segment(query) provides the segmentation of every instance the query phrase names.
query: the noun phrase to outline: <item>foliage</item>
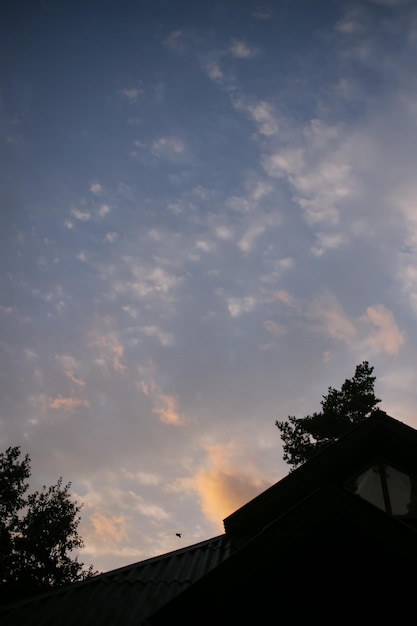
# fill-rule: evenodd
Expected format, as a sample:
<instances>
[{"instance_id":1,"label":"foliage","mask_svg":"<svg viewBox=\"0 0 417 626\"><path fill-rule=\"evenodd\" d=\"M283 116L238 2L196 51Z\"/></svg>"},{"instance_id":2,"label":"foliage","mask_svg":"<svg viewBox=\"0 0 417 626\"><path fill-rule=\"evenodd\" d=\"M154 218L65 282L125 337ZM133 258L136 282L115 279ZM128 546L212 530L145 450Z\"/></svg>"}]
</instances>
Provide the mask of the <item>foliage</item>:
<instances>
[{"instance_id":1,"label":"foliage","mask_svg":"<svg viewBox=\"0 0 417 626\"><path fill-rule=\"evenodd\" d=\"M67 583L78 581L90 577L95 573L91 566L87 569L72 555L73 551L83 547L83 541L78 533L80 505L72 499L69 490L71 484L63 485L61 477L55 485L49 487L43 486L42 490L26 495L29 487L28 480L31 474L30 459L27 454L22 461L20 447L9 447L6 452L0 454L0 598L2 602L20 598Z\"/></svg>"},{"instance_id":2,"label":"foliage","mask_svg":"<svg viewBox=\"0 0 417 626\"><path fill-rule=\"evenodd\" d=\"M352 426L361 422L368 417L380 401L374 394L374 385L376 378L372 375L373 369L366 360L361 363L357 365L354 376L350 379L345 380L340 390L329 387L327 395L321 401L322 410L302 418L289 416L287 421L276 421L276 425L280 431L283 444L283 459L295 468L307 460L314 454L346 433Z\"/></svg>"}]
</instances>

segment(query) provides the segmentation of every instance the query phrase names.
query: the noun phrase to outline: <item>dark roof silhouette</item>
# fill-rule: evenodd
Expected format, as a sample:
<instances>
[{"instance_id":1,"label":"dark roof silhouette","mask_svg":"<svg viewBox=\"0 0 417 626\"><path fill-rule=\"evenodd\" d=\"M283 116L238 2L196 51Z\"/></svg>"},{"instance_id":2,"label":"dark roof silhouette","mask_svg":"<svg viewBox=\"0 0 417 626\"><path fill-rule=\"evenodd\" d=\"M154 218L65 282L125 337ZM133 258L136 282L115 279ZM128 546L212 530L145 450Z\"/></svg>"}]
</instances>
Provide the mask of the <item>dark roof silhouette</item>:
<instances>
[{"instance_id":1,"label":"dark roof silhouette","mask_svg":"<svg viewBox=\"0 0 417 626\"><path fill-rule=\"evenodd\" d=\"M183 625L267 623L275 622L271 615L279 614L281 619L335 621L350 619L387 619L388 614L397 620L403 615L407 616L413 604L417 563L417 517L414 504L417 498L417 431L378 410L369 418L224 520L225 534L189 547L122 568L3 609L0 620L3 626L22 626L55 624L84 626L89 624L158 626L177 623ZM410 505L401 515L387 513L383 506L373 503L359 491L360 476L366 476L379 479L379 472L405 477Z\"/></svg>"}]
</instances>

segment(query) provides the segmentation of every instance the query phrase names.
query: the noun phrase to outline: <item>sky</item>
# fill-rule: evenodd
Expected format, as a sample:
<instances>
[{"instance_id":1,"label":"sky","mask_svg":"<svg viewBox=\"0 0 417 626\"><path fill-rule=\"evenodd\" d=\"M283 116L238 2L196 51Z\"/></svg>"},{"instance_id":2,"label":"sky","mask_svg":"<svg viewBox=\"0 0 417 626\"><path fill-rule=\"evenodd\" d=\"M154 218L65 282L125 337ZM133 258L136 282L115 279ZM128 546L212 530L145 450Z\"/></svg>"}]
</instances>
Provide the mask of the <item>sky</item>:
<instances>
[{"instance_id":1,"label":"sky","mask_svg":"<svg viewBox=\"0 0 417 626\"><path fill-rule=\"evenodd\" d=\"M17 444L32 460L31 489L55 483L61 475L82 507L80 531L86 544L79 559L103 572L222 534L222 519L288 473L276 421L317 411L329 385L338 388L364 359L373 367L382 410L417 428L417 4L411 0L209 0L16 0L5 7L0 25L0 228L0 450Z\"/></svg>"}]
</instances>

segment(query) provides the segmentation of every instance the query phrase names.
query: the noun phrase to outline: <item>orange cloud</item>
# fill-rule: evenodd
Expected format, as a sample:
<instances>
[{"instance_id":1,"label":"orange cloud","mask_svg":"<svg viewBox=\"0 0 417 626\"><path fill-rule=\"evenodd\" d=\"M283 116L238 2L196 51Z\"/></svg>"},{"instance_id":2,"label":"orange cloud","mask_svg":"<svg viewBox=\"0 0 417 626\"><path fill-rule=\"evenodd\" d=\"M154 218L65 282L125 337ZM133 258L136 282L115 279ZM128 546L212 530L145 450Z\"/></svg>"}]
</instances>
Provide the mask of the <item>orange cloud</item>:
<instances>
[{"instance_id":1,"label":"orange cloud","mask_svg":"<svg viewBox=\"0 0 417 626\"><path fill-rule=\"evenodd\" d=\"M170 394L159 393L157 397L157 406L153 409L153 413L159 415L161 421L166 424L177 425L183 425L185 422L185 417L178 409L178 398Z\"/></svg>"},{"instance_id":2,"label":"orange cloud","mask_svg":"<svg viewBox=\"0 0 417 626\"><path fill-rule=\"evenodd\" d=\"M65 375L75 384L79 386L84 387L86 383L85 381L75 375L75 372L77 368L77 362L72 356L68 355L56 355L55 358L57 360L61 363Z\"/></svg>"},{"instance_id":3,"label":"orange cloud","mask_svg":"<svg viewBox=\"0 0 417 626\"><path fill-rule=\"evenodd\" d=\"M124 351L124 347L121 343L117 343L113 345L112 344L111 348L113 352L113 362L112 360L113 367L117 372L125 373L127 369L125 365L120 361L123 357Z\"/></svg>"},{"instance_id":4,"label":"orange cloud","mask_svg":"<svg viewBox=\"0 0 417 626\"><path fill-rule=\"evenodd\" d=\"M63 410L69 413L71 413L81 406L88 407L90 406L89 402L85 400L72 397L64 397L60 395L54 398L50 398L47 404L47 408L55 410Z\"/></svg>"},{"instance_id":5,"label":"orange cloud","mask_svg":"<svg viewBox=\"0 0 417 626\"><path fill-rule=\"evenodd\" d=\"M124 516L112 517L108 517L98 511L91 516L90 520L94 530L94 540L101 544L103 546L112 546L113 544L128 540L127 539L126 519Z\"/></svg>"},{"instance_id":6,"label":"orange cloud","mask_svg":"<svg viewBox=\"0 0 417 626\"><path fill-rule=\"evenodd\" d=\"M83 387L86 385L85 381L80 378L77 378L72 370L64 370L65 375L75 384L80 386Z\"/></svg>"},{"instance_id":7,"label":"orange cloud","mask_svg":"<svg viewBox=\"0 0 417 626\"><path fill-rule=\"evenodd\" d=\"M209 456L210 467L200 469L194 480L194 487L199 494L204 515L217 524L228 515L268 487L270 483L262 474L259 468L253 462L248 464L248 460L245 456L245 451L239 448L233 441L223 446L222 444L206 447ZM242 457L239 463L238 457Z\"/></svg>"},{"instance_id":8,"label":"orange cloud","mask_svg":"<svg viewBox=\"0 0 417 626\"><path fill-rule=\"evenodd\" d=\"M91 334L93 339L90 345L94 348L97 348L99 353L99 358L97 362L105 367L111 366L116 371L123 374L127 373L127 367L122 362L124 351L124 346L113 333L106 335L101 335L94 330Z\"/></svg>"}]
</instances>

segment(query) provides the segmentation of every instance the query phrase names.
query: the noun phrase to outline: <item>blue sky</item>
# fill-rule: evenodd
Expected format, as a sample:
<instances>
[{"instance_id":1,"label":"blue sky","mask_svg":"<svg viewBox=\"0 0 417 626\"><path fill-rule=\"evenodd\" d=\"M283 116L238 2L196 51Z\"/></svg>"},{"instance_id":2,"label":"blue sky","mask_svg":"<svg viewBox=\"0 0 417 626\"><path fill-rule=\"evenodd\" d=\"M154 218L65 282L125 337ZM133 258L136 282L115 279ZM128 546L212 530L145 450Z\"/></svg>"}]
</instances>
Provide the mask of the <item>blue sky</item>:
<instances>
[{"instance_id":1,"label":"blue sky","mask_svg":"<svg viewBox=\"0 0 417 626\"><path fill-rule=\"evenodd\" d=\"M9 3L0 26L3 66L0 83L1 156L0 445L19 445L32 456L33 487L55 482L61 474L83 506L81 531L87 545L81 559L104 571L220 534L225 516L287 473L275 420L316 411L329 384L338 388L364 358L374 366L381 409L417 428L416 316L417 312L417 7L407 0L329 1L211 1L125 0L83 1L33 0Z\"/></svg>"}]
</instances>

